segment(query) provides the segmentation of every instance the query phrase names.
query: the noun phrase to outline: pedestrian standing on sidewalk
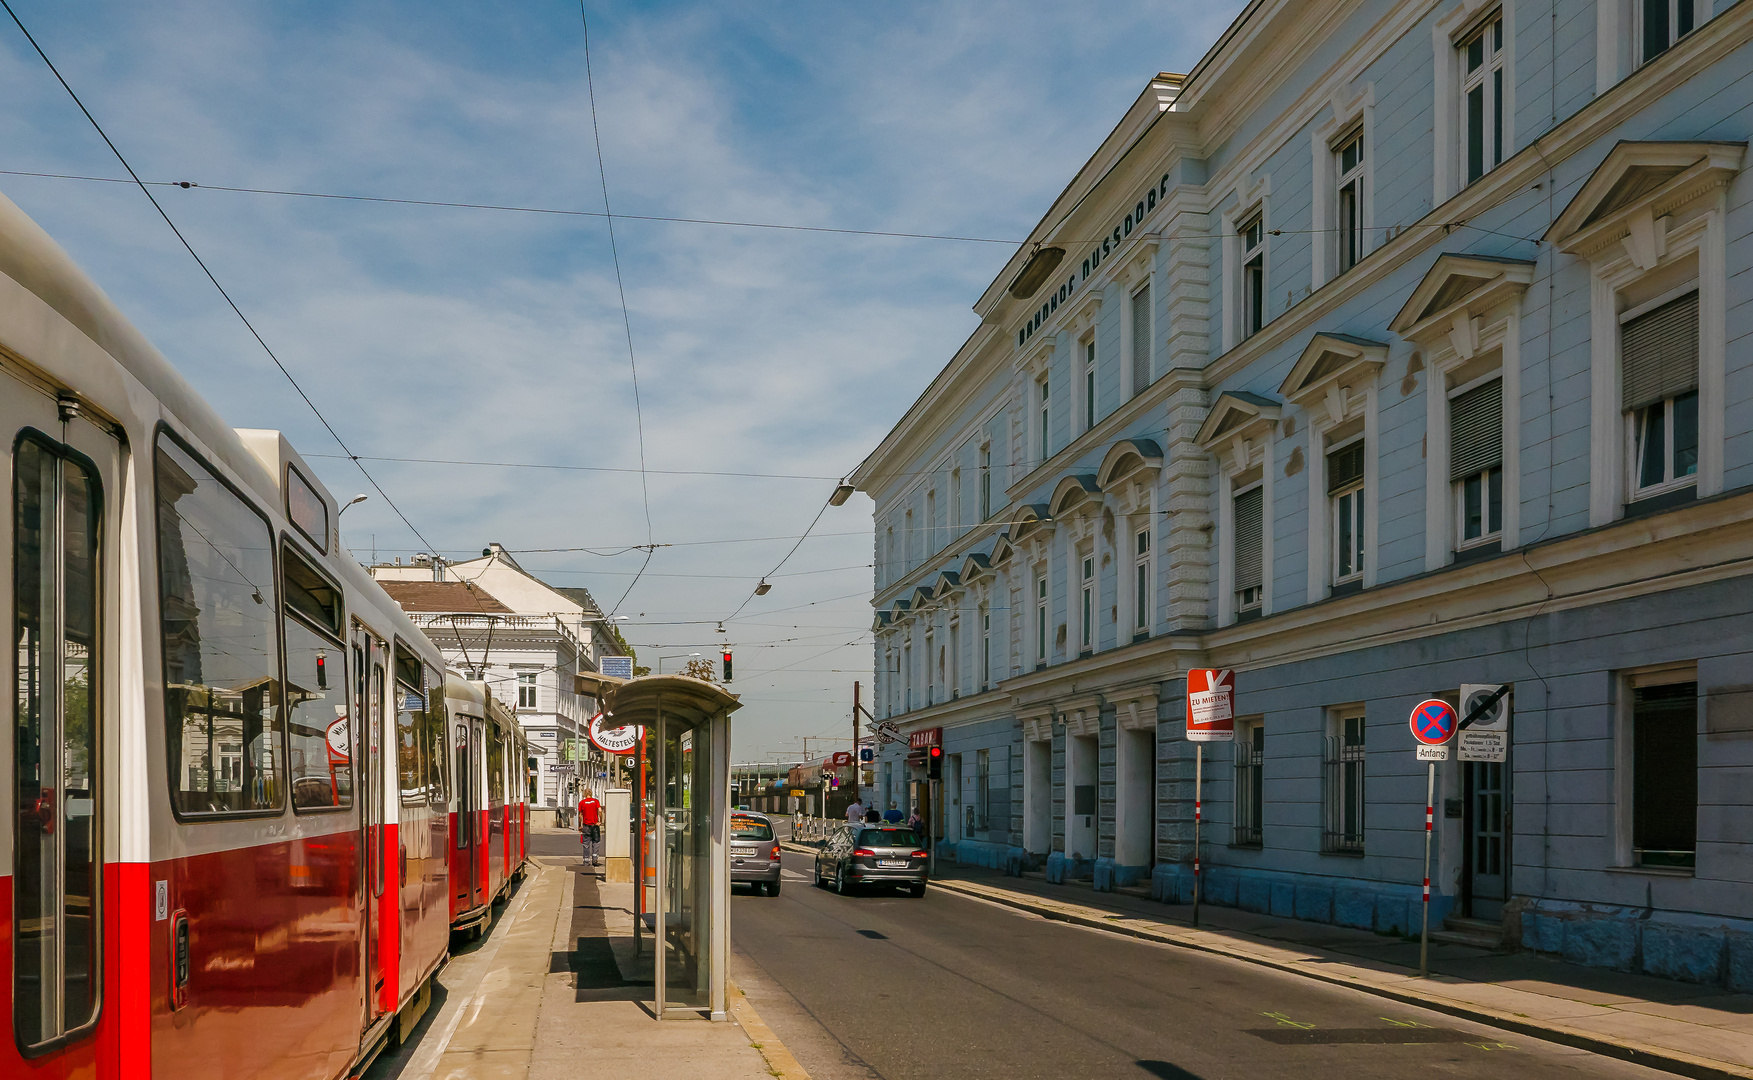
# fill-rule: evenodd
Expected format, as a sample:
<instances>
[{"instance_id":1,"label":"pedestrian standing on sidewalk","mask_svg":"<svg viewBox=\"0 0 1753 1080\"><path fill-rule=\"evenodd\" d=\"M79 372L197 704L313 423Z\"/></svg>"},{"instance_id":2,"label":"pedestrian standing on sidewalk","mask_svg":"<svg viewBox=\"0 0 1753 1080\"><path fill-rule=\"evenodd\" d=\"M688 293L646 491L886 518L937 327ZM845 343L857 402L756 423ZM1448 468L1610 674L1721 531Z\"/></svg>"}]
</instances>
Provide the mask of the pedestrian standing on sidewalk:
<instances>
[{"instance_id":1,"label":"pedestrian standing on sidewalk","mask_svg":"<svg viewBox=\"0 0 1753 1080\"><path fill-rule=\"evenodd\" d=\"M601 841L601 802L588 790L578 805L583 853L588 865L597 865L600 861L599 849Z\"/></svg>"},{"instance_id":2,"label":"pedestrian standing on sidewalk","mask_svg":"<svg viewBox=\"0 0 1753 1080\"><path fill-rule=\"evenodd\" d=\"M900 824L903 820L903 814L895 804L891 802L889 809L884 813L883 818L884 821L891 824Z\"/></svg>"},{"instance_id":3,"label":"pedestrian standing on sidewalk","mask_svg":"<svg viewBox=\"0 0 1753 1080\"><path fill-rule=\"evenodd\" d=\"M920 814L915 810L908 819L907 825L923 843L924 823Z\"/></svg>"},{"instance_id":4,"label":"pedestrian standing on sidewalk","mask_svg":"<svg viewBox=\"0 0 1753 1080\"><path fill-rule=\"evenodd\" d=\"M846 820L855 823L862 821L864 816L865 810L864 806L861 800L855 798L852 803L848 806L846 813Z\"/></svg>"}]
</instances>

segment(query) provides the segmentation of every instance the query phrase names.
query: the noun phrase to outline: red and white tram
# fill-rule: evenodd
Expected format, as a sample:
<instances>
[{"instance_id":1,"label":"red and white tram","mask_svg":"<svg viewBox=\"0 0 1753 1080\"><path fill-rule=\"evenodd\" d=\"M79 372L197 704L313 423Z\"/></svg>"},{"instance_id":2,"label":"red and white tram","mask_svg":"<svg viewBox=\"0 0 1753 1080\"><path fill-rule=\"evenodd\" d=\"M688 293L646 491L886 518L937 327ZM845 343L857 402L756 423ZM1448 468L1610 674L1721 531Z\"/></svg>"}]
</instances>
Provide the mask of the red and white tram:
<instances>
[{"instance_id":1,"label":"red and white tram","mask_svg":"<svg viewBox=\"0 0 1753 1080\"><path fill-rule=\"evenodd\" d=\"M333 1078L349 1075L419 1016L457 921L479 926L491 901L522 868L527 832L522 732L481 687L444 674L440 653L339 544L337 503L278 432L231 430L49 238L11 203L0 197L0 445L8 461L9 501L0 518L0 586L15 658L3 675L11 735L0 743L0 968L14 1037L0 1041L0 1076L10 1078Z\"/></svg>"}]
</instances>

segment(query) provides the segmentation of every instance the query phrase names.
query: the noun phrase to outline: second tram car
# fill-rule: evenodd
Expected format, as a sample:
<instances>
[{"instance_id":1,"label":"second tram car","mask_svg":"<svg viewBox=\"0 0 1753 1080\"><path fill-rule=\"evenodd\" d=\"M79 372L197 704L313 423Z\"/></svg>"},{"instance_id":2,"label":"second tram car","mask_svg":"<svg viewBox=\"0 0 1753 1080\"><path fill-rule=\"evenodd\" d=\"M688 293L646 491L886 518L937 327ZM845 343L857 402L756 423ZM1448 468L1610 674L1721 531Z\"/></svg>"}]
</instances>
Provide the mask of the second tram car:
<instances>
[{"instance_id":1,"label":"second tram car","mask_svg":"<svg viewBox=\"0 0 1753 1080\"><path fill-rule=\"evenodd\" d=\"M0 969L14 1038L0 1041L0 1076L10 1078L335 1078L351 1075L417 1017L447 951L456 914L454 880L466 869L473 924L523 866L527 837L522 733L483 691L459 694L439 651L340 544L337 503L282 435L230 429L47 235L0 196L0 452L7 454L8 506L0 515L0 608L8 613L14 662L0 667L13 733L0 743Z\"/></svg>"}]
</instances>

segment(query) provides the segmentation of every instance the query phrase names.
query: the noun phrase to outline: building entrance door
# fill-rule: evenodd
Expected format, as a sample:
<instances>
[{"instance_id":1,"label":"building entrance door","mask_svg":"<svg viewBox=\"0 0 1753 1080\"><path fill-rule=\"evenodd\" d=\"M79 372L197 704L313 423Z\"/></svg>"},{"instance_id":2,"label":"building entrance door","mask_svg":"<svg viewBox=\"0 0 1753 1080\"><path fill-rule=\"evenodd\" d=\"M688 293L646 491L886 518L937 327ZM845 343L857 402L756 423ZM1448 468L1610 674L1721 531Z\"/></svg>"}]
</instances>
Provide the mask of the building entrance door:
<instances>
[{"instance_id":1,"label":"building entrance door","mask_svg":"<svg viewBox=\"0 0 1753 1080\"><path fill-rule=\"evenodd\" d=\"M1503 904L1507 898L1509 797L1506 762L1469 762L1464 764L1466 806L1464 823L1467 836L1465 859L1467 913L1470 917L1495 921L1501 918Z\"/></svg>"}]
</instances>

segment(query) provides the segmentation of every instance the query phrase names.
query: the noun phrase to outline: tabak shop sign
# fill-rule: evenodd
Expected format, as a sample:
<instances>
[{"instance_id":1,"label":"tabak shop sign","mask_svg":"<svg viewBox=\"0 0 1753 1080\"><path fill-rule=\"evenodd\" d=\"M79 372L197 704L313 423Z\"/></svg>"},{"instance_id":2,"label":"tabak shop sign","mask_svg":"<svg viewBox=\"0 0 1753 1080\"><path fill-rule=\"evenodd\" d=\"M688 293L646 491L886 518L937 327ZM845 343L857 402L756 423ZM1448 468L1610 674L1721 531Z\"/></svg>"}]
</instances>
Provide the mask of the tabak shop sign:
<instances>
[{"instance_id":1,"label":"tabak shop sign","mask_svg":"<svg viewBox=\"0 0 1753 1080\"><path fill-rule=\"evenodd\" d=\"M613 726L613 721L605 712L600 712L591 718L588 727L588 736L591 742L606 753L619 754L631 754L637 745L641 730L637 725Z\"/></svg>"},{"instance_id":2,"label":"tabak shop sign","mask_svg":"<svg viewBox=\"0 0 1753 1080\"><path fill-rule=\"evenodd\" d=\"M1060 306L1068 301L1108 258L1123 251L1133 232L1141 228L1144 220L1166 198L1171 176L1165 172L1156 185L1142 193L1132 209L1115 222L1110 233L1091 243L1083 257L1080 269L1075 269L1049 293L1041 305L1018 330L1018 348L1024 346ZM1029 275L1029 268L1026 264L1017 281ZM1039 258L1048 251L1062 251L1062 249L1044 249L1034 257ZM1020 299L1035 295L1033 289Z\"/></svg>"}]
</instances>

